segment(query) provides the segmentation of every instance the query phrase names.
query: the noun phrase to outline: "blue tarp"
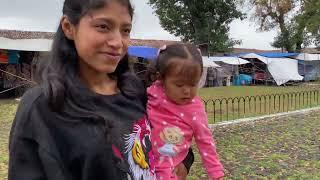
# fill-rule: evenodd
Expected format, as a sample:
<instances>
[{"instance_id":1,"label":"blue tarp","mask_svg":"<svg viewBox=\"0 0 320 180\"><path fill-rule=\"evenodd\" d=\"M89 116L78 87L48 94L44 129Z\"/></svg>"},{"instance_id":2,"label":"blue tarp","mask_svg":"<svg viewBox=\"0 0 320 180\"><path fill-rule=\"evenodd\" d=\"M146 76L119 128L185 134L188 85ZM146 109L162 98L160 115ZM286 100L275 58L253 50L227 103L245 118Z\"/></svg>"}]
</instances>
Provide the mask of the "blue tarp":
<instances>
[{"instance_id":1,"label":"blue tarp","mask_svg":"<svg viewBox=\"0 0 320 180\"><path fill-rule=\"evenodd\" d=\"M9 50L8 53L9 60L8 63L11 64L18 64L19 62L19 52L15 50Z\"/></svg>"},{"instance_id":2,"label":"blue tarp","mask_svg":"<svg viewBox=\"0 0 320 180\"><path fill-rule=\"evenodd\" d=\"M288 53L274 52L270 52L258 53L254 53L253 51L253 53L264 57L271 58L282 58L296 56L300 54L298 53ZM230 54L226 56L236 57L240 57L251 53L238 53L236 54Z\"/></svg>"},{"instance_id":3,"label":"blue tarp","mask_svg":"<svg viewBox=\"0 0 320 180\"><path fill-rule=\"evenodd\" d=\"M142 57L140 58L151 59L156 59L158 50L158 48L151 47L145 46L129 46L128 52L129 54L129 56ZM298 53L290 53L272 52L266 52L262 53L254 53L261 56L269 58L282 58L296 56L300 54ZM225 56L229 56L236 57L241 57L241 55L245 55L250 53L239 53L237 54L230 54Z\"/></svg>"},{"instance_id":4,"label":"blue tarp","mask_svg":"<svg viewBox=\"0 0 320 180\"><path fill-rule=\"evenodd\" d=\"M252 82L252 76L244 74L240 74L237 76L238 75L234 76L233 83L233 85L237 86L246 85L250 85Z\"/></svg>"},{"instance_id":5,"label":"blue tarp","mask_svg":"<svg viewBox=\"0 0 320 180\"><path fill-rule=\"evenodd\" d=\"M263 53L255 53L257 54L261 56L262 56L270 58L282 58L296 56L300 54L298 53L289 53L273 52L267 52Z\"/></svg>"},{"instance_id":6,"label":"blue tarp","mask_svg":"<svg viewBox=\"0 0 320 180\"><path fill-rule=\"evenodd\" d=\"M142 57L140 58L151 59L156 59L158 50L158 48L149 47L145 46L129 46L128 51L129 56Z\"/></svg>"}]
</instances>

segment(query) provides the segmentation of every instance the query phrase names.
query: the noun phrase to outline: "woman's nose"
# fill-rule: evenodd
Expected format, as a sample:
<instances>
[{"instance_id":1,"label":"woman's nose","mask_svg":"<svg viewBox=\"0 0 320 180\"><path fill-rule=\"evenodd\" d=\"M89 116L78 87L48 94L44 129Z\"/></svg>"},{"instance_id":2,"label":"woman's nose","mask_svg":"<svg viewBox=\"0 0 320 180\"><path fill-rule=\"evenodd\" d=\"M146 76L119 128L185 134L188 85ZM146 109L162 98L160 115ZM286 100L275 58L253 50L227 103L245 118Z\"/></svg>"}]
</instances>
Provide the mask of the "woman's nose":
<instances>
[{"instance_id":1,"label":"woman's nose","mask_svg":"<svg viewBox=\"0 0 320 180\"><path fill-rule=\"evenodd\" d=\"M111 34L109 35L112 37L108 38L107 43L110 47L114 49L118 49L123 47L122 38L121 32L117 30L116 30Z\"/></svg>"}]
</instances>

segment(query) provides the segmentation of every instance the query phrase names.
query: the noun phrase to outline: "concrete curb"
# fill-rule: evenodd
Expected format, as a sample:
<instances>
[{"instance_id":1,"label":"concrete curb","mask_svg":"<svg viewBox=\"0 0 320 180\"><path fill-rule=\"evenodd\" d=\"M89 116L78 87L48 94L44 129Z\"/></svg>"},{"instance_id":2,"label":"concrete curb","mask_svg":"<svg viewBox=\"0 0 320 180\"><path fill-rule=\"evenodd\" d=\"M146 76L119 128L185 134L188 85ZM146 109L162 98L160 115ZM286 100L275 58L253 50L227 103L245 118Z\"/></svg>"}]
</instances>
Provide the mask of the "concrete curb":
<instances>
[{"instance_id":1,"label":"concrete curb","mask_svg":"<svg viewBox=\"0 0 320 180\"><path fill-rule=\"evenodd\" d=\"M302 114L309 113L311 112L320 110L320 107L316 107L312 108L304 109L300 110L292 111L281 113L274 114L257 117L247 118L238 119L234 120L228 121L219 122L214 124L209 124L209 128L211 129L215 128L215 127L232 125L244 123L252 123L258 121L264 120L269 118L278 117L285 117L289 116Z\"/></svg>"}]
</instances>

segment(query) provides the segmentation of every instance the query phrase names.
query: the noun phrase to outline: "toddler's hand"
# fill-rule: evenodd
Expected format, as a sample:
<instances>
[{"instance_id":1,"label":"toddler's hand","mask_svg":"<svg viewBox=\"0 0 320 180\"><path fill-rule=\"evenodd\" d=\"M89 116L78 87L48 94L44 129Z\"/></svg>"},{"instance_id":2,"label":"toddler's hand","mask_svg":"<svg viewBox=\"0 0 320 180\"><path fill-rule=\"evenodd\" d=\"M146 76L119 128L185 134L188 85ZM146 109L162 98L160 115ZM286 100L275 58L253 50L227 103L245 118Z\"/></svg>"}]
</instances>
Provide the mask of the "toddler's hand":
<instances>
[{"instance_id":1,"label":"toddler's hand","mask_svg":"<svg viewBox=\"0 0 320 180\"><path fill-rule=\"evenodd\" d=\"M174 175L175 174L177 175L179 180L186 180L186 178L188 174L188 173L187 169L183 163L180 163L179 165L175 167L174 171Z\"/></svg>"}]
</instances>

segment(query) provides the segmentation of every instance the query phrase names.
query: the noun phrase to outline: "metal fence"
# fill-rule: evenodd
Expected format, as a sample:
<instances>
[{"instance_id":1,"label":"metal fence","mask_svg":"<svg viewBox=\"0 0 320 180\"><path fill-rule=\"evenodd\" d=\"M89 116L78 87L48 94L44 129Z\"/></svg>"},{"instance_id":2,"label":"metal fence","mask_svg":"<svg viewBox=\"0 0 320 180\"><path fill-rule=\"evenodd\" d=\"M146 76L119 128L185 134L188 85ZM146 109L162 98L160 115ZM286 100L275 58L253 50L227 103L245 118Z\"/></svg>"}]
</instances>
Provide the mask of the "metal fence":
<instances>
[{"instance_id":1,"label":"metal fence","mask_svg":"<svg viewBox=\"0 0 320 180\"><path fill-rule=\"evenodd\" d=\"M203 100L208 117L211 124L216 122L230 120L263 115L272 114L291 111L301 109L318 106L319 104L320 91L316 90L311 90L309 91L297 92L293 92L281 94L274 94L264 95L250 96L230 98L216 99Z\"/></svg>"}]
</instances>

